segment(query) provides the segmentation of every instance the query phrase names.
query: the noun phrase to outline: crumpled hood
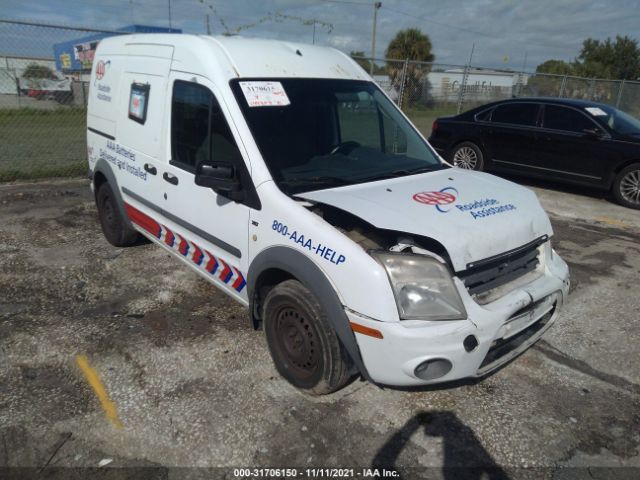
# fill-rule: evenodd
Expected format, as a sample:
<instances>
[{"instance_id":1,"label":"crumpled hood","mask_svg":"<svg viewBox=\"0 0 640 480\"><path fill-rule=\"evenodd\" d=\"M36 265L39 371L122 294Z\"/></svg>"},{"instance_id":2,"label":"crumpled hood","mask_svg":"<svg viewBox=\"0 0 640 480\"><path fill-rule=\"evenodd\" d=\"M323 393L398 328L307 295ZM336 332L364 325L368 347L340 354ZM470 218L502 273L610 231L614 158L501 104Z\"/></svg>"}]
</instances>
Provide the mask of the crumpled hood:
<instances>
[{"instance_id":1,"label":"crumpled hood","mask_svg":"<svg viewBox=\"0 0 640 480\"><path fill-rule=\"evenodd\" d=\"M336 207L357 216L378 228L399 231L429 237L440 242L447 249L456 272L464 270L469 263L497 255L526 244L544 235L551 236L552 230L550 222L533 191L486 173L449 168L423 174L298 194L295 196Z\"/></svg>"}]
</instances>

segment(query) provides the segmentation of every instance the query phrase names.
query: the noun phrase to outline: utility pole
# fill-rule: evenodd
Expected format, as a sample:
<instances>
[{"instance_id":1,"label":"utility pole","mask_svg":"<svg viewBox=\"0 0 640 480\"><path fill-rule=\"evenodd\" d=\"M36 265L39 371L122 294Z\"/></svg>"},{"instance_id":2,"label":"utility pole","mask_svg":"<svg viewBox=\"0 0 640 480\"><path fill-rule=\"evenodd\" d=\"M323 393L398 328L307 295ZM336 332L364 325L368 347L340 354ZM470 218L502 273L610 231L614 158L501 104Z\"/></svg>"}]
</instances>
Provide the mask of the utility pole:
<instances>
[{"instance_id":1,"label":"utility pole","mask_svg":"<svg viewBox=\"0 0 640 480\"><path fill-rule=\"evenodd\" d=\"M460 87L458 102L457 107L457 114L461 113L462 106L463 104L465 91L473 56L475 48L475 41L472 45L472 47L468 63L465 67L463 73L462 81Z\"/></svg>"},{"instance_id":2,"label":"utility pole","mask_svg":"<svg viewBox=\"0 0 640 480\"><path fill-rule=\"evenodd\" d=\"M206 17L206 27L207 35L211 35L210 22L210 16L207 12Z\"/></svg>"},{"instance_id":3,"label":"utility pole","mask_svg":"<svg viewBox=\"0 0 640 480\"><path fill-rule=\"evenodd\" d=\"M313 22L313 39L312 44L316 45L315 44L316 30L316 19L314 19Z\"/></svg>"},{"instance_id":4,"label":"utility pole","mask_svg":"<svg viewBox=\"0 0 640 480\"><path fill-rule=\"evenodd\" d=\"M172 25L171 10L171 0L168 0L168 11L169 27L170 31L172 29Z\"/></svg>"},{"instance_id":5,"label":"utility pole","mask_svg":"<svg viewBox=\"0 0 640 480\"><path fill-rule=\"evenodd\" d=\"M374 2L373 5L374 9L373 24L371 57L372 57L370 65L370 73L372 76L374 67L375 53L376 34L377 22L377 10L381 7L382 3L380 2Z\"/></svg>"},{"instance_id":6,"label":"utility pole","mask_svg":"<svg viewBox=\"0 0 640 480\"><path fill-rule=\"evenodd\" d=\"M518 82L516 94L517 97L522 96L522 92L524 85L524 81L526 73L525 73L527 61L527 57L528 53L529 52L525 51L523 63L522 70L518 76Z\"/></svg>"}]
</instances>

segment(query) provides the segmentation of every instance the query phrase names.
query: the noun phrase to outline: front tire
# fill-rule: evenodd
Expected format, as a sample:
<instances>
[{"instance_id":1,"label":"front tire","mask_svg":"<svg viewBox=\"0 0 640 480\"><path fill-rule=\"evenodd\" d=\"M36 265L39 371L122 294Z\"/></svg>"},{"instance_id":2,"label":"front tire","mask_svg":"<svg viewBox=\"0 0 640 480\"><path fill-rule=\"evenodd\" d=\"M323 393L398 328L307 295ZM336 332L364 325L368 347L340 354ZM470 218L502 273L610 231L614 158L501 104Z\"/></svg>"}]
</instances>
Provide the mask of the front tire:
<instances>
[{"instance_id":1,"label":"front tire","mask_svg":"<svg viewBox=\"0 0 640 480\"><path fill-rule=\"evenodd\" d=\"M136 243L139 237L138 232L127 225L121 214L114 194L109 184L105 182L98 189L96 196L96 201L100 222L104 236L111 245L118 247L125 247L130 246Z\"/></svg>"},{"instance_id":2,"label":"front tire","mask_svg":"<svg viewBox=\"0 0 640 480\"><path fill-rule=\"evenodd\" d=\"M482 151L474 142L465 141L455 146L452 150L449 156L449 161L455 166L464 169L480 171L484 169L484 159Z\"/></svg>"},{"instance_id":3,"label":"front tire","mask_svg":"<svg viewBox=\"0 0 640 480\"><path fill-rule=\"evenodd\" d=\"M640 209L640 163L636 163L628 166L618 173L614 181L612 189L613 194L617 202L624 206L635 209Z\"/></svg>"},{"instance_id":4,"label":"front tire","mask_svg":"<svg viewBox=\"0 0 640 480\"><path fill-rule=\"evenodd\" d=\"M348 356L337 336L317 298L306 287L296 280L287 280L274 287L267 295L263 303L264 321L264 328L269 349L276 368L283 377L294 386L310 394L319 395L331 393L340 389L347 384L350 378Z\"/></svg>"}]
</instances>

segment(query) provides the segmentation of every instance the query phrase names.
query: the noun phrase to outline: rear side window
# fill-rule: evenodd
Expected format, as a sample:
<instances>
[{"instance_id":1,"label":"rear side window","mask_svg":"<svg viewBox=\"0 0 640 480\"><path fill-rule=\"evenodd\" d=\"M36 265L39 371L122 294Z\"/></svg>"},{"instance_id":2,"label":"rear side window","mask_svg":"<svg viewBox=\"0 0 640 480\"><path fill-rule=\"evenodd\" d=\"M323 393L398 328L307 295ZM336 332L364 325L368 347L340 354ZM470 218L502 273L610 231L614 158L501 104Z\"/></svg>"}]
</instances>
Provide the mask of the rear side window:
<instances>
[{"instance_id":1,"label":"rear side window","mask_svg":"<svg viewBox=\"0 0 640 480\"><path fill-rule=\"evenodd\" d=\"M566 107L551 105L545 105L543 126L546 128L565 131L583 133L585 129L592 129L597 128L596 125L583 114L572 109Z\"/></svg>"},{"instance_id":2,"label":"rear side window","mask_svg":"<svg viewBox=\"0 0 640 480\"><path fill-rule=\"evenodd\" d=\"M489 121L491 116L492 109L488 109L478 113L475 116L475 120L478 121Z\"/></svg>"},{"instance_id":3,"label":"rear side window","mask_svg":"<svg viewBox=\"0 0 640 480\"><path fill-rule=\"evenodd\" d=\"M178 81L174 83L172 103L172 161L188 170L193 170L200 162L212 159L236 165L238 161L242 161L240 152L226 120L214 95L209 89L199 84Z\"/></svg>"},{"instance_id":4,"label":"rear side window","mask_svg":"<svg viewBox=\"0 0 640 480\"><path fill-rule=\"evenodd\" d=\"M540 105L531 103L515 103L513 104L504 104L499 106L494 109L491 118L492 122L527 126L535 126L537 122L537 118Z\"/></svg>"}]
</instances>

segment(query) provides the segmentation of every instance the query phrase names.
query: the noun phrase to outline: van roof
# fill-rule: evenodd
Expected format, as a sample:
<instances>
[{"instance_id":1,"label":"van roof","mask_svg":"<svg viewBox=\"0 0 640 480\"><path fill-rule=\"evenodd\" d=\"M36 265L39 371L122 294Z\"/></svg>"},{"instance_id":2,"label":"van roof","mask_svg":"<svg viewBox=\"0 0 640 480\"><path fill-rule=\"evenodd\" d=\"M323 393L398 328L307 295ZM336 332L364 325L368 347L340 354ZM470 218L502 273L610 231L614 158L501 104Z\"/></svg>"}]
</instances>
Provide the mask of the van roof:
<instances>
[{"instance_id":1,"label":"van roof","mask_svg":"<svg viewBox=\"0 0 640 480\"><path fill-rule=\"evenodd\" d=\"M219 73L225 72L229 80L233 78L320 78L370 80L365 71L347 55L333 48L293 42L235 36L216 36L177 34L134 34L109 37L102 40L99 47L102 54L126 55L127 45L161 45L173 47L172 69L207 75L207 71L214 67Z\"/></svg>"}]
</instances>

